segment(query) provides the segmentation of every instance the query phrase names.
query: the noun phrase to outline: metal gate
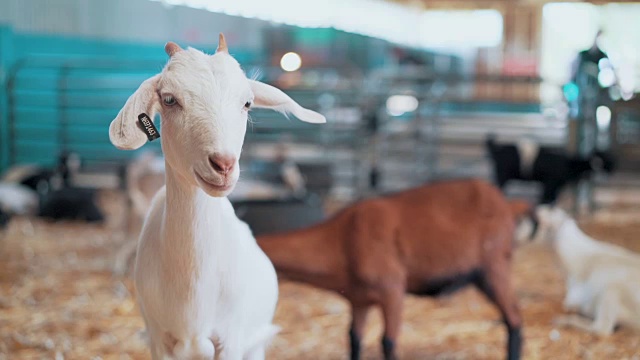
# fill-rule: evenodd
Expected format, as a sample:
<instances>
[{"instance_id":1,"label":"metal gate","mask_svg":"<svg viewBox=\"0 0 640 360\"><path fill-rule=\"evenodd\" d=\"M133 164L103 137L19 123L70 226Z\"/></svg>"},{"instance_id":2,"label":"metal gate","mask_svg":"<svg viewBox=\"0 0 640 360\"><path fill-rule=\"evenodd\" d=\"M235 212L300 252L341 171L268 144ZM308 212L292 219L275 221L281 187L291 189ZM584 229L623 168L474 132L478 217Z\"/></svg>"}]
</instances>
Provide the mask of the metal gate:
<instances>
[{"instance_id":1,"label":"metal gate","mask_svg":"<svg viewBox=\"0 0 640 360\"><path fill-rule=\"evenodd\" d=\"M17 62L9 74L7 90L8 96L9 162L13 164L33 163L51 166L62 151L74 151L80 153L84 163L90 166L116 163L131 155L127 152L119 151L109 144L108 125L140 83L160 70L163 62L154 59L124 60L97 58L64 58L52 56L40 56L27 58ZM150 145L158 147L158 143Z\"/></svg>"}]
</instances>

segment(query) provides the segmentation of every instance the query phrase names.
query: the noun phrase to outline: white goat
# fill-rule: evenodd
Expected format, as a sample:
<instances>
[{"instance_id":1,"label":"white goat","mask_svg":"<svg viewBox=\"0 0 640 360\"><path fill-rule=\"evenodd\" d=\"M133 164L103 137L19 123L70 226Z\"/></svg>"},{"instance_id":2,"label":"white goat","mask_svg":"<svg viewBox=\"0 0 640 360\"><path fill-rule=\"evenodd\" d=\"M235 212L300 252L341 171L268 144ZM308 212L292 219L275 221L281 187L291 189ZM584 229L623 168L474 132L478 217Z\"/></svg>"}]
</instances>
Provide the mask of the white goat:
<instances>
[{"instance_id":1,"label":"white goat","mask_svg":"<svg viewBox=\"0 0 640 360\"><path fill-rule=\"evenodd\" d=\"M165 158L166 186L156 194L144 223L137 251L135 274L138 301L146 324L153 359L263 359L267 343L279 329L271 323L277 300L277 280L272 264L258 246L248 226L237 218L227 196L233 190L239 175L238 162L246 130L248 112L251 106L269 108L290 113L302 120L313 123L326 122L322 115L303 108L277 88L247 79L237 62L228 52L224 37L220 34L220 43L214 56L191 48L184 50L171 41L164 47L170 59L161 73L146 80L130 98L110 126L110 140L119 149L137 149L148 140L137 124L139 114L146 113L152 120L157 111L161 112L162 132L161 144Z\"/></svg>"},{"instance_id":2,"label":"white goat","mask_svg":"<svg viewBox=\"0 0 640 360\"><path fill-rule=\"evenodd\" d=\"M540 206L537 210L540 229L535 239L552 240L555 249L567 273L567 292L563 303L565 310L578 312L588 318L577 315L562 316L554 321L559 325L568 325L603 336L612 334L617 324L640 329L640 255L620 247L598 241L588 236L581 231L574 220L562 209Z\"/></svg>"}]
</instances>

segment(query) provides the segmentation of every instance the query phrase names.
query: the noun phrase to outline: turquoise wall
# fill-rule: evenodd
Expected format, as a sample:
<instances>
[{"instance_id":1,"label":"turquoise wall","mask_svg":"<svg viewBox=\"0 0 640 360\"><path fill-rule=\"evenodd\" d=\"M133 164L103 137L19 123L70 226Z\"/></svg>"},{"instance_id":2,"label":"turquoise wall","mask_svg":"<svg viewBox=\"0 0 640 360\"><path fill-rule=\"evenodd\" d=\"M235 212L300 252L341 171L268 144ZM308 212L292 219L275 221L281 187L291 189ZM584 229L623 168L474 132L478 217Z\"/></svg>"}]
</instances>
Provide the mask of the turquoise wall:
<instances>
[{"instance_id":1,"label":"turquoise wall","mask_svg":"<svg viewBox=\"0 0 640 360\"><path fill-rule=\"evenodd\" d=\"M109 143L108 134L109 123L142 81L160 71L166 61L162 43L147 43L99 40L76 37L38 35L14 33L9 27L0 27L0 127L0 171L15 163L37 163L47 165L54 163L57 154L63 149L81 152L83 158L87 163L118 160L133 154L117 150ZM241 49L233 49L234 56L241 62L254 62L257 55ZM159 141L144 146L159 148ZM215 52L213 47L204 51Z\"/></svg>"}]
</instances>

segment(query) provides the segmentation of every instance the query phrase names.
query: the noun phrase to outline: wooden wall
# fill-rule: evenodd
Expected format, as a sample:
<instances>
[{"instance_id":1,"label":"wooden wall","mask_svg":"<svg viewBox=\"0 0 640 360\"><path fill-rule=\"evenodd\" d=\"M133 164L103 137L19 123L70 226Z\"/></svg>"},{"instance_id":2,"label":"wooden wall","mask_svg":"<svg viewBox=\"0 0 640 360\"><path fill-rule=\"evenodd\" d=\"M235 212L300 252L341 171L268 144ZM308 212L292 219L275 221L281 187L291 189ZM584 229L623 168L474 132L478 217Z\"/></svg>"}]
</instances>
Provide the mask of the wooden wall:
<instances>
[{"instance_id":1,"label":"wooden wall","mask_svg":"<svg viewBox=\"0 0 640 360\"><path fill-rule=\"evenodd\" d=\"M539 102L539 94L538 73L541 45L542 10L545 1L531 0L503 0L483 1L455 0L443 1L420 0L406 1L397 1L410 4L424 10L459 10L494 9L499 11L503 17L503 41L501 46L489 48L478 48L475 68L478 75L501 75L522 78L530 77L528 81L508 83L500 82L478 83L476 87L476 96L481 99L523 102Z\"/></svg>"}]
</instances>

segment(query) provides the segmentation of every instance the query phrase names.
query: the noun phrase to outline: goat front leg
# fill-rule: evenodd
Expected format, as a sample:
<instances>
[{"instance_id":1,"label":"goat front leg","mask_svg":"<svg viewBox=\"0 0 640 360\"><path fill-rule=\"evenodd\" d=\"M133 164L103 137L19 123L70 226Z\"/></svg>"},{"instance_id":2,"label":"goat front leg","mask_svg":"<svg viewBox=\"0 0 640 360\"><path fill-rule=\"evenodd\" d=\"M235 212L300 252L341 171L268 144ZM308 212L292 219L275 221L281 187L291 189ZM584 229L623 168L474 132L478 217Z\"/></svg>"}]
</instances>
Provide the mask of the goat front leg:
<instances>
[{"instance_id":1,"label":"goat front leg","mask_svg":"<svg viewBox=\"0 0 640 360\"><path fill-rule=\"evenodd\" d=\"M567 280L567 292L563 302L563 306L564 310L568 312L572 312L579 311L585 296L583 285L577 282L574 278L570 276Z\"/></svg>"},{"instance_id":2,"label":"goat front leg","mask_svg":"<svg viewBox=\"0 0 640 360\"><path fill-rule=\"evenodd\" d=\"M364 329L366 322L367 316L369 312L370 307L368 305L364 305L356 304L352 303L352 321L349 333L350 345L350 349L351 353L350 358L352 360L359 360L361 351L361 340L364 333Z\"/></svg>"},{"instance_id":3,"label":"goat front leg","mask_svg":"<svg viewBox=\"0 0 640 360\"><path fill-rule=\"evenodd\" d=\"M621 305L618 296L614 293L608 291L598 303L595 315L595 320L592 327L595 333L601 336L609 336L614 332L617 320L618 313L618 309Z\"/></svg>"},{"instance_id":4,"label":"goat front leg","mask_svg":"<svg viewBox=\"0 0 640 360\"><path fill-rule=\"evenodd\" d=\"M235 339L227 339L222 345L221 353L219 359L220 360L242 360L244 356L244 352L243 348L242 343L239 339Z\"/></svg>"},{"instance_id":5,"label":"goat front leg","mask_svg":"<svg viewBox=\"0 0 640 360\"><path fill-rule=\"evenodd\" d=\"M601 336L608 336L612 334L615 328L617 317L617 308L619 305L616 294L609 293L604 295L597 305L593 322L585 317L578 315L568 315L559 317L554 320L554 324L561 326L569 326Z\"/></svg>"},{"instance_id":6,"label":"goat front leg","mask_svg":"<svg viewBox=\"0 0 640 360\"><path fill-rule=\"evenodd\" d=\"M491 301L498 307L508 331L507 346L507 360L519 360L521 355L522 341L521 326L522 328L522 319L510 277L511 272L510 259L506 257L494 259L486 266L485 273L477 281L477 286L487 297Z\"/></svg>"},{"instance_id":7,"label":"goat front leg","mask_svg":"<svg viewBox=\"0 0 640 360\"><path fill-rule=\"evenodd\" d=\"M587 318L580 315L573 314L571 315L565 315L557 317L553 320L553 324L557 326L568 327L572 327L583 331L600 335L595 329L593 321Z\"/></svg>"},{"instance_id":8,"label":"goat front leg","mask_svg":"<svg viewBox=\"0 0 640 360\"><path fill-rule=\"evenodd\" d=\"M388 285L383 291L383 295L381 305L385 324L384 333L382 341L382 345L384 357L385 360L396 360L396 342L400 333L402 318L403 303L405 292L405 288L399 282L393 285Z\"/></svg>"}]
</instances>

